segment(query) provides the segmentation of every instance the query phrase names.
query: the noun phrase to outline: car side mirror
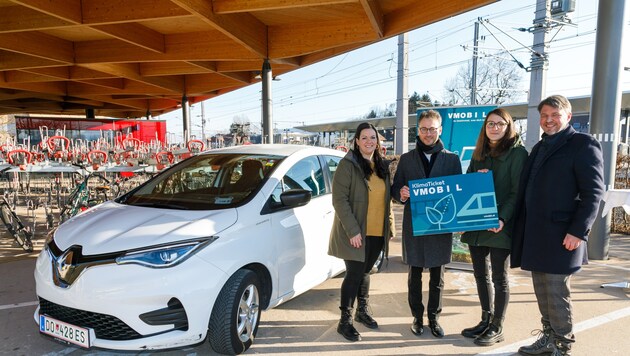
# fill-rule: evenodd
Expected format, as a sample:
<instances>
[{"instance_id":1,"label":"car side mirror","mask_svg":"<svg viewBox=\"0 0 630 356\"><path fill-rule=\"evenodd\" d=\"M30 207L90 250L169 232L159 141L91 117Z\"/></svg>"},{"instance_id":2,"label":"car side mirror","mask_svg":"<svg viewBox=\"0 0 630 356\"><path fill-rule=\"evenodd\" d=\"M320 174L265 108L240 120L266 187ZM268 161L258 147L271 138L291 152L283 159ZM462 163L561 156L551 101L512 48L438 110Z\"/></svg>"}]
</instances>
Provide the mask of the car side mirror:
<instances>
[{"instance_id":1,"label":"car side mirror","mask_svg":"<svg viewBox=\"0 0 630 356\"><path fill-rule=\"evenodd\" d=\"M311 199L311 192L307 190L301 189L292 189L281 193L280 198L281 202L284 207L297 207L306 205Z\"/></svg>"}]
</instances>

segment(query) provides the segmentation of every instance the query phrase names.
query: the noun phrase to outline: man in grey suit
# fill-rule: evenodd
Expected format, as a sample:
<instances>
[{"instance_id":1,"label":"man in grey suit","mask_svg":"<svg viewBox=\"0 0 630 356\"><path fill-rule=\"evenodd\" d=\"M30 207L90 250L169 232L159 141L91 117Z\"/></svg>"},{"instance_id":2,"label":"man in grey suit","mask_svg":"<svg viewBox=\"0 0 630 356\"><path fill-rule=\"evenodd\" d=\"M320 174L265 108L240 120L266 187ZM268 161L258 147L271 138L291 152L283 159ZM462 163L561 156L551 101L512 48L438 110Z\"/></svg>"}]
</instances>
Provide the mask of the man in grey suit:
<instances>
[{"instance_id":1,"label":"man in grey suit","mask_svg":"<svg viewBox=\"0 0 630 356\"><path fill-rule=\"evenodd\" d=\"M541 141L534 146L522 172L515 213L515 221L512 244L511 266L531 271L534 289L542 319L542 332L540 338L531 345L519 347L519 353L527 355L551 354L555 356L570 355L572 345L575 341L571 301L570 278L587 260L586 242L592 225L596 217L605 189L603 175L603 157L600 143L590 135L576 132L569 124L572 115L570 102L564 96L556 95L544 99L539 105L540 125L544 132Z\"/></svg>"},{"instance_id":2,"label":"man in grey suit","mask_svg":"<svg viewBox=\"0 0 630 356\"><path fill-rule=\"evenodd\" d=\"M451 261L452 239L452 233L420 236L413 236L411 209L410 204L406 204L409 200L409 192L408 181L427 178L461 174L462 170L460 161L457 155L446 150L440 138L442 132L441 117L437 111L429 110L421 113L418 124L418 137L415 149L401 155L391 189L391 195L393 199L405 204L403 216L403 262L409 265L408 278L408 300L411 311L414 318L411 327L412 332L418 336L423 334L423 322L424 306L422 302L422 274L423 268L428 268L430 276L429 287L429 298L427 306L427 313L430 329L433 335L440 338L444 336L444 332L437 320L442 309L442 301L444 266Z\"/></svg>"}]
</instances>

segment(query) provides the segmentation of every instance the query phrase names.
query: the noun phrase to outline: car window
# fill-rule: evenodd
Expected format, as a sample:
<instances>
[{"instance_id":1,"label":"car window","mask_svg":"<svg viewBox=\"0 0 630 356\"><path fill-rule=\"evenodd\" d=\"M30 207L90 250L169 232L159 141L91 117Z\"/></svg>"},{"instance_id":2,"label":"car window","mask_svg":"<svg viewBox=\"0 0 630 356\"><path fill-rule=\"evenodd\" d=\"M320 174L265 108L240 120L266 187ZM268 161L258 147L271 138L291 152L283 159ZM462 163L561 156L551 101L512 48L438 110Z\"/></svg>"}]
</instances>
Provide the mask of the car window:
<instances>
[{"instance_id":1,"label":"car window","mask_svg":"<svg viewBox=\"0 0 630 356\"><path fill-rule=\"evenodd\" d=\"M326 166L330 174L330 178L332 180L336 171L337 167L342 159L342 157L334 156L325 156L324 159L325 157Z\"/></svg>"},{"instance_id":2,"label":"car window","mask_svg":"<svg viewBox=\"0 0 630 356\"><path fill-rule=\"evenodd\" d=\"M137 190L128 196L123 197L122 202L127 204L165 208L200 210L205 209L216 209L232 207L245 201L259 190L265 180L284 157L264 155L226 154L208 154L191 158L177 165L146 183Z\"/></svg>"},{"instance_id":3,"label":"car window","mask_svg":"<svg viewBox=\"0 0 630 356\"><path fill-rule=\"evenodd\" d=\"M280 194L285 191L292 189L304 189L310 191L313 198L321 195L326 194L326 187L325 180L320 162L316 156L313 156L302 159L290 168L280 182L275 187L271 196L271 200L275 203L280 203Z\"/></svg>"}]
</instances>

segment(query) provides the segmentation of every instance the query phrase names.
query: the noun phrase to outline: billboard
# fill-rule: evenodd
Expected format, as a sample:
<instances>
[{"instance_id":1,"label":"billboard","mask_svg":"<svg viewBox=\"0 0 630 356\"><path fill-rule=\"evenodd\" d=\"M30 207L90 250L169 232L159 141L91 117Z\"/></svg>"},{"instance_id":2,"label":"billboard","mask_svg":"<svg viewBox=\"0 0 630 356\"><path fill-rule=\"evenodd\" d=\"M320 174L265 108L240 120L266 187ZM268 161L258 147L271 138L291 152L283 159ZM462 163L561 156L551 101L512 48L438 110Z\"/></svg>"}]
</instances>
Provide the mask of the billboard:
<instances>
[{"instance_id":1,"label":"billboard","mask_svg":"<svg viewBox=\"0 0 630 356\"><path fill-rule=\"evenodd\" d=\"M466 172L471 160L477 138L482 127L485 116L498 106L492 105L487 105L483 106L442 107L425 108L417 110L418 119L422 112L431 109L436 111L442 116L442 132L441 139L446 149L459 155L462 166L462 171Z\"/></svg>"}]
</instances>

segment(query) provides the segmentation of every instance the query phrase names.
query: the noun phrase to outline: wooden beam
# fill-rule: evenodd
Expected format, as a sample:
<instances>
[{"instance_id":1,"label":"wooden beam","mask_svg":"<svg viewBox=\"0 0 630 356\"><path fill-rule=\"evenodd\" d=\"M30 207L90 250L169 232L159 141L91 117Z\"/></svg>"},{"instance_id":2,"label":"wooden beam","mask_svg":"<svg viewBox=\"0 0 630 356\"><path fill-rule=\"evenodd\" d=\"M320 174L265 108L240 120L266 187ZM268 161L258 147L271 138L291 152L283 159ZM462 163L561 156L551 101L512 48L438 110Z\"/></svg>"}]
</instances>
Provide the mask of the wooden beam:
<instances>
[{"instance_id":1,"label":"wooden beam","mask_svg":"<svg viewBox=\"0 0 630 356\"><path fill-rule=\"evenodd\" d=\"M81 80L77 80L80 82L87 84L103 87L105 88L124 89L126 80L122 78L110 78L108 79L103 79Z\"/></svg>"},{"instance_id":2,"label":"wooden beam","mask_svg":"<svg viewBox=\"0 0 630 356\"><path fill-rule=\"evenodd\" d=\"M72 25L72 23L43 13L23 6L9 6L5 7L2 7L2 16L0 16L0 33L7 32L17 32L37 29L38 30L62 27Z\"/></svg>"},{"instance_id":3,"label":"wooden beam","mask_svg":"<svg viewBox=\"0 0 630 356\"><path fill-rule=\"evenodd\" d=\"M184 88L183 78L179 77L144 77L140 75L138 65L134 64L106 63L95 63L91 64L82 64L82 66L95 70L111 74L119 77L126 78L164 89L178 93L182 93Z\"/></svg>"},{"instance_id":4,"label":"wooden beam","mask_svg":"<svg viewBox=\"0 0 630 356\"><path fill-rule=\"evenodd\" d=\"M74 62L73 43L53 36L42 33L30 32L22 32L18 33L4 33L0 34L0 49L13 52L34 56L45 59L63 62L69 64Z\"/></svg>"},{"instance_id":5,"label":"wooden beam","mask_svg":"<svg viewBox=\"0 0 630 356\"><path fill-rule=\"evenodd\" d=\"M292 8L320 6L325 6L348 3L356 3L358 0L285 0L281 1L275 0L213 0L212 5L215 13L219 14L228 13L251 12L259 11L278 10Z\"/></svg>"},{"instance_id":6,"label":"wooden beam","mask_svg":"<svg viewBox=\"0 0 630 356\"><path fill-rule=\"evenodd\" d=\"M117 40L88 41L75 43L75 53L76 63L138 62L152 62L185 60L183 61L246 60L260 59L256 55L240 46L236 45L233 41L217 31L208 32L166 35L166 51L162 54L136 47L125 42Z\"/></svg>"},{"instance_id":7,"label":"wooden beam","mask_svg":"<svg viewBox=\"0 0 630 356\"><path fill-rule=\"evenodd\" d=\"M367 16L374 30L378 35L379 38L383 38L384 33L384 29L385 23L383 15L379 5L376 0L360 0L361 5L362 5Z\"/></svg>"},{"instance_id":8,"label":"wooden beam","mask_svg":"<svg viewBox=\"0 0 630 356\"><path fill-rule=\"evenodd\" d=\"M239 71L235 72L218 72L216 62L208 62L198 61L196 62L188 62L194 65L204 69L205 73L212 72L244 83L252 83L252 77L251 72L243 72Z\"/></svg>"},{"instance_id":9,"label":"wooden beam","mask_svg":"<svg viewBox=\"0 0 630 356\"><path fill-rule=\"evenodd\" d=\"M58 95L65 95L67 94L65 82L50 82L28 83L16 83L8 82L0 75L0 83L4 89L5 88L15 89L29 91L38 93Z\"/></svg>"},{"instance_id":10,"label":"wooden beam","mask_svg":"<svg viewBox=\"0 0 630 356\"><path fill-rule=\"evenodd\" d=\"M169 61L171 62L162 62L140 63L140 74L143 76L157 76L174 75L197 74L207 73L213 70L206 69L202 66L194 65L193 62ZM212 62L200 62L203 63L214 63Z\"/></svg>"},{"instance_id":11,"label":"wooden beam","mask_svg":"<svg viewBox=\"0 0 630 356\"><path fill-rule=\"evenodd\" d=\"M82 80L97 79L112 78L116 78L117 76L111 74L105 73L88 68L77 66L71 66L70 69L70 78L73 80Z\"/></svg>"},{"instance_id":12,"label":"wooden beam","mask_svg":"<svg viewBox=\"0 0 630 356\"><path fill-rule=\"evenodd\" d=\"M101 32L131 44L154 52L161 53L165 53L165 42L164 35L145 26L133 23L123 23L125 24L105 25L98 25L91 27Z\"/></svg>"},{"instance_id":13,"label":"wooden beam","mask_svg":"<svg viewBox=\"0 0 630 356\"><path fill-rule=\"evenodd\" d=\"M33 82L44 82L57 81L58 79L53 78L49 76L38 74L22 71L14 70L9 71L4 71L4 77L7 82L24 83Z\"/></svg>"},{"instance_id":14,"label":"wooden beam","mask_svg":"<svg viewBox=\"0 0 630 356\"><path fill-rule=\"evenodd\" d=\"M46 14L78 25L82 23L82 0L57 0L53 1L47 0L12 0L12 2L22 5Z\"/></svg>"},{"instance_id":15,"label":"wooden beam","mask_svg":"<svg viewBox=\"0 0 630 356\"><path fill-rule=\"evenodd\" d=\"M66 66L61 66L59 67L33 68L27 68L22 71L27 72L45 76L59 80L70 80L70 67Z\"/></svg>"},{"instance_id":16,"label":"wooden beam","mask_svg":"<svg viewBox=\"0 0 630 356\"><path fill-rule=\"evenodd\" d=\"M109 0L105 1L99 0L82 0L83 24L106 24L168 18L173 17L190 16L189 12L175 4L169 0Z\"/></svg>"},{"instance_id":17,"label":"wooden beam","mask_svg":"<svg viewBox=\"0 0 630 356\"><path fill-rule=\"evenodd\" d=\"M186 76L186 93L189 95L197 95L210 92L218 89L242 85L242 83L230 78L217 74L204 74L200 75L190 75Z\"/></svg>"},{"instance_id":18,"label":"wooden beam","mask_svg":"<svg viewBox=\"0 0 630 356\"><path fill-rule=\"evenodd\" d=\"M378 36L369 25L359 19L350 19L342 21L336 21L313 23L294 24L290 26L274 26L269 28L269 58L281 58L301 56L331 48L377 40Z\"/></svg>"},{"instance_id":19,"label":"wooden beam","mask_svg":"<svg viewBox=\"0 0 630 356\"><path fill-rule=\"evenodd\" d=\"M498 0L470 0L454 1L432 0L423 2L421 11L419 11L418 4L414 3L385 15L385 22L386 24L384 37L389 37L421 27L462 13L470 10L496 2Z\"/></svg>"},{"instance_id":20,"label":"wooden beam","mask_svg":"<svg viewBox=\"0 0 630 356\"><path fill-rule=\"evenodd\" d=\"M196 16L257 55L261 58L268 58L268 50L267 26L255 17L249 14L216 15L213 11L211 1L201 0L172 0L172 1Z\"/></svg>"}]
</instances>

